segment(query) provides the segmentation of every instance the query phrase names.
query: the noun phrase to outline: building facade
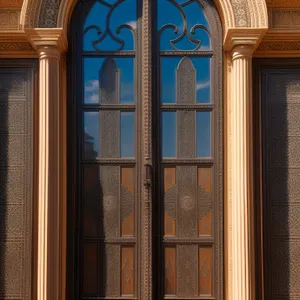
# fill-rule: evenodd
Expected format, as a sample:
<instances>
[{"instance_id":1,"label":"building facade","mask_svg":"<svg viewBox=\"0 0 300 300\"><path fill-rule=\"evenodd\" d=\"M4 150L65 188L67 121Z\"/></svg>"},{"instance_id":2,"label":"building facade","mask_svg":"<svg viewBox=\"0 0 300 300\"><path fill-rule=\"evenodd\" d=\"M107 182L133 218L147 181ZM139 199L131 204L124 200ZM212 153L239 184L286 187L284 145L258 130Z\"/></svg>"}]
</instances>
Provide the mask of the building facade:
<instances>
[{"instance_id":1,"label":"building facade","mask_svg":"<svg viewBox=\"0 0 300 300\"><path fill-rule=\"evenodd\" d=\"M299 215L300 157L298 153L300 100L300 2L292 0L0 0L0 299L10 300L153 299L277 300L300 299L300 252Z\"/></svg>"}]
</instances>

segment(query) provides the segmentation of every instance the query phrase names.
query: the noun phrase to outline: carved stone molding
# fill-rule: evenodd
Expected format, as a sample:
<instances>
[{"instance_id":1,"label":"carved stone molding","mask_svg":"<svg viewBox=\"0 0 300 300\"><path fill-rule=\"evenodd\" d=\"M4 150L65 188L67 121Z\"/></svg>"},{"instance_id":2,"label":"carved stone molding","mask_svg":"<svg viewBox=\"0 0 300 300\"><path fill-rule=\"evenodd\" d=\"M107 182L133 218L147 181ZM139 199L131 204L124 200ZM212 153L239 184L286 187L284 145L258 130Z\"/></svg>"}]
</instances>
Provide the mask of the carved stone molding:
<instances>
[{"instance_id":1,"label":"carved stone molding","mask_svg":"<svg viewBox=\"0 0 300 300\"><path fill-rule=\"evenodd\" d=\"M266 35L260 44L255 53L256 57L298 57L300 54L300 33L298 32L293 33L285 31L281 32L271 32Z\"/></svg>"},{"instance_id":2,"label":"carved stone molding","mask_svg":"<svg viewBox=\"0 0 300 300\"><path fill-rule=\"evenodd\" d=\"M28 36L29 40L34 48L37 49L43 46L53 47L57 48L57 50L61 52L65 52L67 49L67 38L65 32L60 28L45 29L45 28L41 29L35 28L37 29L26 29L25 31Z\"/></svg>"},{"instance_id":3,"label":"carved stone molding","mask_svg":"<svg viewBox=\"0 0 300 300\"><path fill-rule=\"evenodd\" d=\"M26 27L54 28L59 27L66 29L73 9L78 0L24 0L24 3L21 15L21 24ZM268 28L268 20L267 9L265 0L214 0L215 3L219 10L224 26L224 32L226 33L227 29L234 28L242 28L246 27L257 28Z\"/></svg>"},{"instance_id":4,"label":"carved stone molding","mask_svg":"<svg viewBox=\"0 0 300 300\"><path fill-rule=\"evenodd\" d=\"M32 51L33 49L30 43L26 42L2 42L4 43L0 43L0 52L7 52L24 51Z\"/></svg>"},{"instance_id":5,"label":"carved stone molding","mask_svg":"<svg viewBox=\"0 0 300 300\"><path fill-rule=\"evenodd\" d=\"M299 1L297 0L266 0L266 3L268 7L299 7Z\"/></svg>"},{"instance_id":6,"label":"carved stone molding","mask_svg":"<svg viewBox=\"0 0 300 300\"><path fill-rule=\"evenodd\" d=\"M20 28L20 9L0 9L0 27L1 31L15 30L19 30Z\"/></svg>"},{"instance_id":7,"label":"carved stone molding","mask_svg":"<svg viewBox=\"0 0 300 300\"><path fill-rule=\"evenodd\" d=\"M36 52L28 41L28 39L24 32L18 32L14 31L16 32L9 32L9 34L6 32L0 32L0 57L34 57L36 56Z\"/></svg>"},{"instance_id":8,"label":"carved stone molding","mask_svg":"<svg viewBox=\"0 0 300 300\"><path fill-rule=\"evenodd\" d=\"M38 27L43 28L52 28L57 27L57 21L59 10L60 5L62 0L44 0L42 3L38 20ZM66 2L70 2L68 1L63 1Z\"/></svg>"},{"instance_id":9,"label":"carved stone molding","mask_svg":"<svg viewBox=\"0 0 300 300\"><path fill-rule=\"evenodd\" d=\"M224 49L228 51L230 51L235 47L240 45L244 45L250 46L248 47L252 49L253 53L260 43L267 30L268 29L249 29L246 31L242 29L231 29L233 30L229 30L225 38Z\"/></svg>"},{"instance_id":10,"label":"carved stone molding","mask_svg":"<svg viewBox=\"0 0 300 300\"><path fill-rule=\"evenodd\" d=\"M269 28L272 30L276 29L277 30L282 30L299 31L300 29L300 8L299 6L296 8L269 8L268 12L269 16Z\"/></svg>"},{"instance_id":11,"label":"carved stone molding","mask_svg":"<svg viewBox=\"0 0 300 300\"><path fill-rule=\"evenodd\" d=\"M0 0L0 8L21 8L23 3L23 0Z\"/></svg>"}]
</instances>

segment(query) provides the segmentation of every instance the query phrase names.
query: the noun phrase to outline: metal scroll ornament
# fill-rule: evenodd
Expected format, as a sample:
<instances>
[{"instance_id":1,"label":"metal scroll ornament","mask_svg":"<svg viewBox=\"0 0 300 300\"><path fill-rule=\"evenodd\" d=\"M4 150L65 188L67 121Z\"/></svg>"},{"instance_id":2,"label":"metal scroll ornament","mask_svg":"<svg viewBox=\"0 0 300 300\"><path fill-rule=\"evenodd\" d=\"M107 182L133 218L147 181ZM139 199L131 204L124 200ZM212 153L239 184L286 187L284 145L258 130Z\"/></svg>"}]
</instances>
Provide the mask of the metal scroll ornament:
<instances>
[{"instance_id":1,"label":"metal scroll ornament","mask_svg":"<svg viewBox=\"0 0 300 300\"><path fill-rule=\"evenodd\" d=\"M106 18L106 27L104 31L98 26L96 25L91 25L84 29L84 35L88 33L88 32L92 30L96 30L97 35L100 37L92 42L92 45L96 51L102 51L100 48L100 44L104 41L106 37L110 37L116 42L120 45L118 49L116 49L116 51L120 51L124 49L125 43L126 42L115 35L115 34L119 35L122 29L129 29L132 33L134 37L135 33L135 30L131 25L127 24L123 24L117 27L114 34L110 27L110 20L113 13L117 7L121 4L127 0L119 0L113 4L111 4L103 0L99 0L95 1L109 8L109 11Z\"/></svg>"},{"instance_id":2,"label":"metal scroll ornament","mask_svg":"<svg viewBox=\"0 0 300 300\"><path fill-rule=\"evenodd\" d=\"M196 51L200 49L202 44L202 42L200 39L196 39L193 37L198 29L205 31L210 37L210 33L209 30L205 25L201 24L195 24L189 31L188 29L188 25L187 18L184 11L184 7L190 4L196 2L199 6L199 2L196 0L188 0L181 3L176 2L178 1L172 0L166 0L175 6L179 11L181 15L183 21L183 25L180 29L174 24L169 24L171 23L166 24L160 28L159 33L159 39L160 39L163 32L167 29L173 29L173 34L178 35L175 39L171 39L170 42L171 45L174 50L181 50L175 45L178 43L185 37L193 44L196 45L194 49L192 49L192 51Z\"/></svg>"}]
</instances>

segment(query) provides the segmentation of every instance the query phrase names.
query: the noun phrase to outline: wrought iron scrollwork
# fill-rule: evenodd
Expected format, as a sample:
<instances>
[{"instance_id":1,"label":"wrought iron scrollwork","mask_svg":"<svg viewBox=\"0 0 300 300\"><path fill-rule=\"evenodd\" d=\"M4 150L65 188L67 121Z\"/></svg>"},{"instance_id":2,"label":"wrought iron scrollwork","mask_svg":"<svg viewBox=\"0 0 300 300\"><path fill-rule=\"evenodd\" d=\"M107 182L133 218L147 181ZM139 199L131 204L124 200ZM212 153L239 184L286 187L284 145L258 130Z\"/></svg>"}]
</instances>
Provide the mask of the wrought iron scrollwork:
<instances>
[{"instance_id":1,"label":"wrought iron scrollwork","mask_svg":"<svg viewBox=\"0 0 300 300\"><path fill-rule=\"evenodd\" d=\"M120 45L118 49L116 49L116 51L120 51L124 49L125 43L125 41L116 36L120 34L122 29L129 29L132 33L134 38L135 34L135 28L128 24L123 24L117 27L114 34L110 27L110 20L113 13L117 7L121 4L127 0L119 0L113 4L111 4L103 0L97 0L95 1L109 8L109 11L106 18L106 27L104 31L98 26L96 25L91 25L84 29L84 35L88 33L91 30L96 30L97 34L100 37L92 42L92 45L96 51L101 51L99 45L104 41L107 36L109 36L116 42Z\"/></svg>"},{"instance_id":2,"label":"wrought iron scrollwork","mask_svg":"<svg viewBox=\"0 0 300 300\"><path fill-rule=\"evenodd\" d=\"M162 33L167 29L173 29L173 33L179 36L174 39L171 39L170 42L171 45L174 50L181 50L175 45L178 43L185 37L187 37L190 42L196 46L195 48L190 51L196 51L200 49L202 44L202 42L200 39L196 39L193 37L198 29L201 30L205 31L208 35L210 38L210 32L208 28L204 25L202 24L197 24L193 26L190 30L188 30L188 26L187 17L186 16L183 8L188 5L195 2L199 4L200 3L196 0L188 0L182 3L179 3L175 0L166 0L175 6L179 11L181 15L183 22L183 27L181 32L179 32L179 27L174 24L166 24L160 28L158 37L161 39Z\"/></svg>"}]
</instances>

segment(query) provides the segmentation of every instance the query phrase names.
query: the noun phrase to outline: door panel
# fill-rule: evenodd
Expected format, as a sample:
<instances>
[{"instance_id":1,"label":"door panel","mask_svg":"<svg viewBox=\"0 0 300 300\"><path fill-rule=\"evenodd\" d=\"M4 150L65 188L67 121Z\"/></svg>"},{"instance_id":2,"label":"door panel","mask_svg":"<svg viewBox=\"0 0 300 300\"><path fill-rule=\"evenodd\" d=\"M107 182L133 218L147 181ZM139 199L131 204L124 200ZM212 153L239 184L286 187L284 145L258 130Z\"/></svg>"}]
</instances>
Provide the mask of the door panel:
<instances>
[{"instance_id":1,"label":"door panel","mask_svg":"<svg viewBox=\"0 0 300 300\"><path fill-rule=\"evenodd\" d=\"M157 206L160 213L160 226L157 240L158 248L159 266L158 289L156 293L158 299L197 299L208 297L215 299L222 299L222 265L220 253L222 245L220 200L222 196L221 167L222 160L221 141L221 80L220 76L222 68L221 61L220 24L213 5L206 1L189 1L181 2L162 0L154 5L157 15L157 67L156 86L157 100L154 106L154 116L157 120L157 135L152 136L155 141L160 135L161 151L153 150L157 154L156 167L158 204ZM179 30L178 39L171 35L172 29ZM167 14L162 13L167 9L173 13ZM199 29L195 35L192 28Z\"/></svg>"},{"instance_id":2,"label":"door panel","mask_svg":"<svg viewBox=\"0 0 300 300\"><path fill-rule=\"evenodd\" d=\"M139 76L137 65L139 42L140 21L136 21L140 8L140 1L133 0L121 1L98 1L90 0L79 2L75 9L73 25L71 88L71 104L73 111L70 128L75 134L72 138L72 145L69 149L71 170L70 174L71 182L70 198L73 206L72 214L69 219L73 222L71 242L72 257L68 260L75 272L68 272L72 281L70 299L136 299L137 295L139 264L137 258L140 245L138 240L139 196L139 164L137 147L139 143L138 121L137 114L140 105ZM125 15L122 10L128 11Z\"/></svg>"},{"instance_id":3,"label":"door panel","mask_svg":"<svg viewBox=\"0 0 300 300\"><path fill-rule=\"evenodd\" d=\"M284 299L298 299L300 295L300 198L299 190L300 182L300 156L299 152L300 138L299 115L296 113L300 111L300 69L281 67L266 68L261 71L262 95L261 99L262 165L262 187L263 227L264 278L265 292L265 299L279 300Z\"/></svg>"}]
</instances>

